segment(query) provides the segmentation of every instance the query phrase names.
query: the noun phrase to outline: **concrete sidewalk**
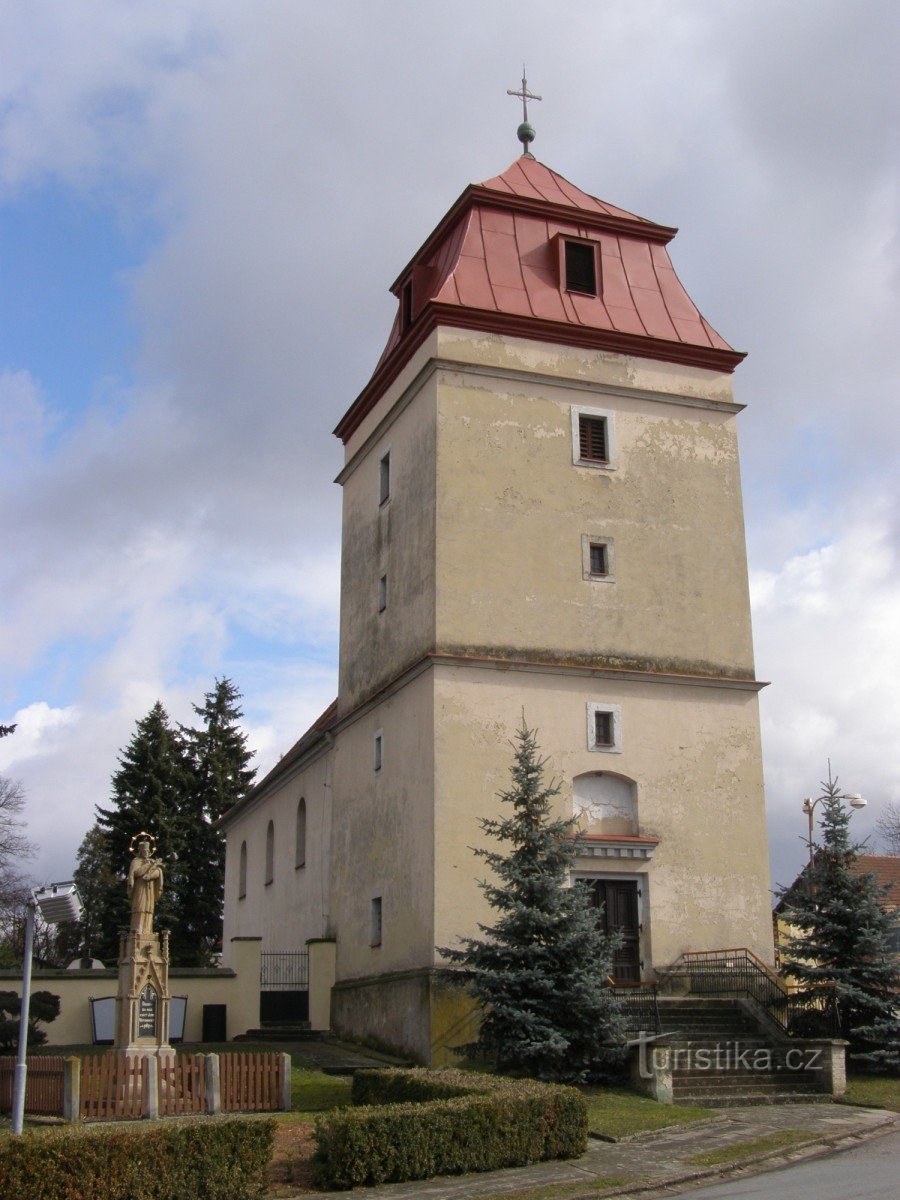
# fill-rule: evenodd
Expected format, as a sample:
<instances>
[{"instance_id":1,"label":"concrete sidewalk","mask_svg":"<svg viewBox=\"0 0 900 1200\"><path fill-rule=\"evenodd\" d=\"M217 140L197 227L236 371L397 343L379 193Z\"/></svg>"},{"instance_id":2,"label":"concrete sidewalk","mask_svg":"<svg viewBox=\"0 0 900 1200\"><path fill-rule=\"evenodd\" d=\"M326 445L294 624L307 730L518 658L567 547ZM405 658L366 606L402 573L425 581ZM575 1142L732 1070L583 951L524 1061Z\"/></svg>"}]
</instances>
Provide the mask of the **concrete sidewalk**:
<instances>
[{"instance_id":1,"label":"concrete sidewalk","mask_svg":"<svg viewBox=\"0 0 900 1200\"><path fill-rule=\"evenodd\" d=\"M614 1143L591 1139L587 1153L577 1160L546 1162L523 1168L405 1183L319 1194L331 1200L374 1198L389 1200L466 1200L470 1197L496 1197L526 1189L559 1184L563 1197L611 1195L625 1196L704 1179L714 1179L729 1169L727 1164L707 1169L691 1160L698 1155L740 1145L784 1130L797 1130L809 1135L787 1148L741 1160L741 1167L761 1169L822 1151L857 1144L860 1139L900 1127L900 1116L889 1111L828 1104L732 1107L713 1120L649 1133Z\"/></svg>"}]
</instances>

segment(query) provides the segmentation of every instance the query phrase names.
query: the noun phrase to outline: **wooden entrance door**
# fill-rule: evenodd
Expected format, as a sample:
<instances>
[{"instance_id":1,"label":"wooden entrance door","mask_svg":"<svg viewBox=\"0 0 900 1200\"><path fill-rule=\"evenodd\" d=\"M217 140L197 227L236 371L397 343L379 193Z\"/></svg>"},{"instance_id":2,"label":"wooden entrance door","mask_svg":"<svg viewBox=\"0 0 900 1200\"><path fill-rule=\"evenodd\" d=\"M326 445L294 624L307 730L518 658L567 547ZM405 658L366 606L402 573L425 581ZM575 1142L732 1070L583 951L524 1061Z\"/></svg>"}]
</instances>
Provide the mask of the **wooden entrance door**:
<instances>
[{"instance_id":1,"label":"wooden entrance door","mask_svg":"<svg viewBox=\"0 0 900 1200\"><path fill-rule=\"evenodd\" d=\"M641 972L640 939L640 928L638 912L638 883L632 880L606 880L590 881L591 905L603 909L602 921L607 932L619 931L621 940L613 958L613 977L616 983L628 984L640 982Z\"/></svg>"}]
</instances>

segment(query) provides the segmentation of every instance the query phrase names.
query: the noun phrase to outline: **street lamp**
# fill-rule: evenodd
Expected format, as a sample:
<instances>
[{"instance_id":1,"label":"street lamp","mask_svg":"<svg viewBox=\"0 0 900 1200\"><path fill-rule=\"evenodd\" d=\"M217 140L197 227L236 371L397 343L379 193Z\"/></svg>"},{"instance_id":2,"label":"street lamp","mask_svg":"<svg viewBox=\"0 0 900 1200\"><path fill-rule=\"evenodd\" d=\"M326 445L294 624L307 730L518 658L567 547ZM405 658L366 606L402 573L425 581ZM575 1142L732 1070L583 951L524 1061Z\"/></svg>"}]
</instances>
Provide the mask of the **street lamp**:
<instances>
[{"instance_id":1,"label":"street lamp","mask_svg":"<svg viewBox=\"0 0 900 1200\"><path fill-rule=\"evenodd\" d=\"M847 802L851 808L858 810L866 807L867 801L858 793L834 793L826 792L819 796L814 800L809 797L804 798L802 805L802 811L808 815L808 838L809 864L812 869L814 862L814 850L813 846L814 826L813 816L815 807L821 802L826 799L832 798Z\"/></svg>"},{"instance_id":2,"label":"street lamp","mask_svg":"<svg viewBox=\"0 0 900 1200\"><path fill-rule=\"evenodd\" d=\"M27 1041L30 1001L35 912L39 907L44 918L50 924L79 920L83 905L74 881L49 885L32 893L26 903L25 943L23 961L22 994L17 1062L15 1070L12 1121L12 1134L21 1134L23 1129L27 1072Z\"/></svg>"}]
</instances>

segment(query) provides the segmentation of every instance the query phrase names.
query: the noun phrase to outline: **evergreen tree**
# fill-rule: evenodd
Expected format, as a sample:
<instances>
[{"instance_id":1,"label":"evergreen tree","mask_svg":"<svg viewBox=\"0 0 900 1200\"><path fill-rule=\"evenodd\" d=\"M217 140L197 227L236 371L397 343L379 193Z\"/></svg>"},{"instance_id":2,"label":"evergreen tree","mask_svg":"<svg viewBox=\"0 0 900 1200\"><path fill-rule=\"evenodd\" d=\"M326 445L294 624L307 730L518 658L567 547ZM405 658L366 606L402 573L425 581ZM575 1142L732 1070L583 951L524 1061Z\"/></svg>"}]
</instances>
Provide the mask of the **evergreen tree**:
<instances>
[{"instance_id":1,"label":"evergreen tree","mask_svg":"<svg viewBox=\"0 0 900 1200\"><path fill-rule=\"evenodd\" d=\"M181 728L190 777L183 816L189 840L186 850L190 879L178 898L178 940L193 962L203 965L210 962L221 941L225 859L225 837L212 824L247 793L253 781L256 771L249 766L252 755L239 724L243 715L239 705L241 694L230 679L216 679L214 689L206 694L203 706L193 706L200 723L199 728Z\"/></svg>"},{"instance_id":2,"label":"evergreen tree","mask_svg":"<svg viewBox=\"0 0 900 1200\"><path fill-rule=\"evenodd\" d=\"M797 979L807 992L835 999L842 1035L851 1041L851 1051L859 1060L874 1066L900 1066L900 1020L894 1014L899 979L896 960L891 951L891 938L898 919L883 906L884 891L871 873L857 874L853 869L861 847L850 842L849 815L829 769L829 780L822 785L821 843L815 849L812 862L795 885L783 891L786 921L794 928L782 960L785 972Z\"/></svg>"},{"instance_id":3,"label":"evergreen tree","mask_svg":"<svg viewBox=\"0 0 900 1200\"><path fill-rule=\"evenodd\" d=\"M97 822L106 837L108 860L112 873L98 900L97 910L98 942L91 950L106 962L116 962L118 955L119 930L128 926L131 912L123 880L132 856L131 839L141 830L152 834L156 840L155 856L162 859L166 868L165 886L156 911L156 928L174 930L179 907L175 900L181 887L182 860L186 851L187 833L184 820L185 798L190 779L182 737L170 726L168 714L158 701L146 716L137 723L136 731L120 758L119 767L112 779L112 803L110 808L97 807ZM179 951L179 936L173 939L173 962L179 964L191 961Z\"/></svg>"},{"instance_id":4,"label":"evergreen tree","mask_svg":"<svg viewBox=\"0 0 900 1200\"><path fill-rule=\"evenodd\" d=\"M482 819L481 826L504 850L475 849L492 870L498 882L479 883L498 919L491 925L478 925L484 938L463 938L461 948L441 950L456 967L448 976L458 981L461 976L482 1010L479 1039L463 1051L492 1060L499 1071L529 1073L540 1078L578 1081L605 1077L621 1061L625 1030L617 1001L608 983L615 941L602 930L581 886L568 886L569 869L573 859L575 821L553 819L551 801L560 792L557 785L544 786L544 761L539 758L535 732L527 729L524 722L514 745L511 788L499 796L513 811L500 820Z\"/></svg>"}]
</instances>

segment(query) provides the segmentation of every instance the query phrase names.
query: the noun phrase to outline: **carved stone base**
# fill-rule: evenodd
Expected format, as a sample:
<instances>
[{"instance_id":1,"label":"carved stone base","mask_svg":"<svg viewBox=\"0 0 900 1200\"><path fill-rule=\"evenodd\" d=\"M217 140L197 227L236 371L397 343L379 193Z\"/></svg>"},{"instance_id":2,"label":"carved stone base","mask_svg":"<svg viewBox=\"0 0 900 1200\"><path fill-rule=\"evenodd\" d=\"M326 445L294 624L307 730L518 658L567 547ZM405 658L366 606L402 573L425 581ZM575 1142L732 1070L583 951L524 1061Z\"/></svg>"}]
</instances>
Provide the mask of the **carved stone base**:
<instances>
[{"instance_id":1,"label":"carved stone base","mask_svg":"<svg viewBox=\"0 0 900 1200\"><path fill-rule=\"evenodd\" d=\"M120 935L119 975L116 1009L115 1049L131 1057L150 1056L160 1059L175 1054L168 1042L170 994L168 984L168 933L136 933L128 930Z\"/></svg>"}]
</instances>

